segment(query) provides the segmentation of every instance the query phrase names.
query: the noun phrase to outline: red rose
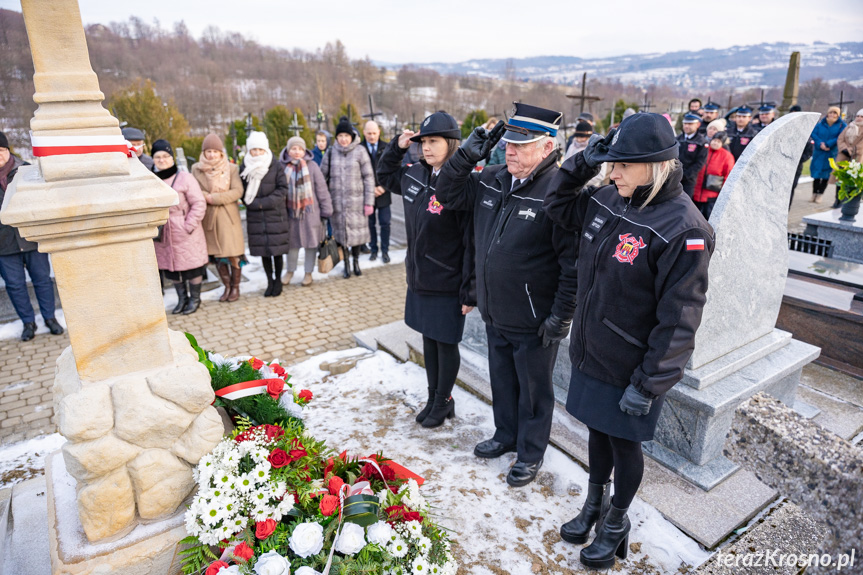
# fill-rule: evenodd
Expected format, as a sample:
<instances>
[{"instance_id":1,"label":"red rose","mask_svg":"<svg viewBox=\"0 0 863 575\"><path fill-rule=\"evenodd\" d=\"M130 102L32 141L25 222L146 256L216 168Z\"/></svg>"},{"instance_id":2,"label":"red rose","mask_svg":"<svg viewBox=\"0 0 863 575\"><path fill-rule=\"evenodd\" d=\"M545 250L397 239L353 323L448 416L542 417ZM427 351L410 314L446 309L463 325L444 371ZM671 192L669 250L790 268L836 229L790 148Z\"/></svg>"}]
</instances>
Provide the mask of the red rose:
<instances>
[{"instance_id":1,"label":"red rose","mask_svg":"<svg viewBox=\"0 0 863 575\"><path fill-rule=\"evenodd\" d=\"M403 512L403 519L405 522L410 521L422 521L422 515L418 512Z\"/></svg>"},{"instance_id":2,"label":"red rose","mask_svg":"<svg viewBox=\"0 0 863 575\"><path fill-rule=\"evenodd\" d=\"M322 514L327 517L331 516L335 512L336 512L339 506L339 498L329 494L325 494L321 499L319 504L319 508Z\"/></svg>"},{"instance_id":3,"label":"red rose","mask_svg":"<svg viewBox=\"0 0 863 575\"><path fill-rule=\"evenodd\" d=\"M229 567L228 564L222 561L216 561L209 566L206 570L204 575L216 575L221 568L225 568Z\"/></svg>"},{"instance_id":4,"label":"red rose","mask_svg":"<svg viewBox=\"0 0 863 575\"><path fill-rule=\"evenodd\" d=\"M233 549L233 554L237 559L248 562L252 558L254 554L254 550L245 543L247 542L242 542Z\"/></svg>"},{"instance_id":5,"label":"red rose","mask_svg":"<svg viewBox=\"0 0 863 575\"><path fill-rule=\"evenodd\" d=\"M288 455L285 451L280 448L275 448L271 453L268 458L268 460L271 464L273 468L280 468L285 466L291 462Z\"/></svg>"},{"instance_id":6,"label":"red rose","mask_svg":"<svg viewBox=\"0 0 863 575\"><path fill-rule=\"evenodd\" d=\"M313 398L313 393L309 390L303 390L298 393L298 398L306 402L310 402Z\"/></svg>"},{"instance_id":7,"label":"red rose","mask_svg":"<svg viewBox=\"0 0 863 575\"><path fill-rule=\"evenodd\" d=\"M284 436L285 432L282 428L276 425L265 424L264 428L266 435L269 440L276 440Z\"/></svg>"},{"instance_id":8,"label":"red rose","mask_svg":"<svg viewBox=\"0 0 863 575\"><path fill-rule=\"evenodd\" d=\"M252 357L249 361L250 364L253 369L258 370L264 365L264 362L258 358Z\"/></svg>"},{"instance_id":9,"label":"red rose","mask_svg":"<svg viewBox=\"0 0 863 575\"><path fill-rule=\"evenodd\" d=\"M277 379L266 379L266 390L269 395L274 399L278 399L283 390L285 386L284 381Z\"/></svg>"},{"instance_id":10,"label":"red rose","mask_svg":"<svg viewBox=\"0 0 863 575\"><path fill-rule=\"evenodd\" d=\"M341 488L345 483L340 477L336 476L332 476L329 481L328 485L329 493L332 495L338 495Z\"/></svg>"},{"instance_id":11,"label":"red rose","mask_svg":"<svg viewBox=\"0 0 863 575\"><path fill-rule=\"evenodd\" d=\"M285 375L286 372L285 369L278 364L274 363L269 366L274 373L281 377Z\"/></svg>"},{"instance_id":12,"label":"red rose","mask_svg":"<svg viewBox=\"0 0 863 575\"><path fill-rule=\"evenodd\" d=\"M259 539L265 539L269 537L274 531L276 527L276 521L272 519L266 519L266 521L256 522L255 536Z\"/></svg>"}]
</instances>

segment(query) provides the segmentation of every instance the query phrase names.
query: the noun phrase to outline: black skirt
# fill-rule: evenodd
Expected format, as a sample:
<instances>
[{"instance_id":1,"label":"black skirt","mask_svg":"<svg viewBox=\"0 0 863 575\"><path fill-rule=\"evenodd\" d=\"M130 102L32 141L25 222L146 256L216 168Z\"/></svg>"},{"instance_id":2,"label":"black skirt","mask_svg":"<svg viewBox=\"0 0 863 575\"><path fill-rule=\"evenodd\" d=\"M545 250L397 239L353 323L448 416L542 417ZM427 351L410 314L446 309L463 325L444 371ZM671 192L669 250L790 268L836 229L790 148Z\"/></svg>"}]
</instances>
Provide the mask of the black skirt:
<instances>
[{"instance_id":1,"label":"black skirt","mask_svg":"<svg viewBox=\"0 0 863 575\"><path fill-rule=\"evenodd\" d=\"M568 394L566 408L571 415L589 427L613 437L640 442L652 440L660 413L664 402L664 395L653 400L649 413L644 416L635 416L624 413L619 406L619 402L623 395L624 389L602 381L581 372L573 367Z\"/></svg>"},{"instance_id":2,"label":"black skirt","mask_svg":"<svg viewBox=\"0 0 863 575\"><path fill-rule=\"evenodd\" d=\"M207 270L207 264L205 264L201 267L189 270L177 271L161 270L166 279L175 282L189 281L198 277L202 277L206 278Z\"/></svg>"},{"instance_id":3,"label":"black skirt","mask_svg":"<svg viewBox=\"0 0 863 575\"><path fill-rule=\"evenodd\" d=\"M465 323L465 317L461 312L461 305L457 296L448 296L426 295L416 294L408 287L406 296L405 313L405 323L413 329L432 339L443 343L456 344L461 341Z\"/></svg>"}]
</instances>

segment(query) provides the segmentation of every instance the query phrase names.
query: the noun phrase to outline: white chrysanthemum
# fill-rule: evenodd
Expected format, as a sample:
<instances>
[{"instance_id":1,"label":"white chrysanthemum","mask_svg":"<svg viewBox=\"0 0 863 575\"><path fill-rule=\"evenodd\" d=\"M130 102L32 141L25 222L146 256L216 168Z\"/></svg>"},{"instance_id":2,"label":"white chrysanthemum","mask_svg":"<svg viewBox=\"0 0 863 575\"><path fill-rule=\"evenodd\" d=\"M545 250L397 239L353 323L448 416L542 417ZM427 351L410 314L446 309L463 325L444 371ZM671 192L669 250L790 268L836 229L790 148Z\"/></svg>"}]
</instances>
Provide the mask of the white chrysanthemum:
<instances>
[{"instance_id":1,"label":"white chrysanthemum","mask_svg":"<svg viewBox=\"0 0 863 575\"><path fill-rule=\"evenodd\" d=\"M440 566L436 564L430 563L429 566L428 572L432 575L442 575L443 573L443 568Z\"/></svg>"},{"instance_id":2,"label":"white chrysanthemum","mask_svg":"<svg viewBox=\"0 0 863 575\"><path fill-rule=\"evenodd\" d=\"M414 479L410 479L399 488L399 493L403 494L401 502L411 509L417 511L422 511L426 509L427 505L426 501L421 495L419 486Z\"/></svg>"},{"instance_id":3,"label":"white chrysanthemum","mask_svg":"<svg viewBox=\"0 0 863 575\"><path fill-rule=\"evenodd\" d=\"M390 554L397 558L401 558L405 556L408 552L408 545L403 539L399 537L394 540L388 545L387 549Z\"/></svg>"},{"instance_id":4,"label":"white chrysanthemum","mask_svg":"<svg viewBox=\"0 0 863 575\"><path fill-rule=\"evenodd\" d=\"M236 371L240 366L240 362L235 358L225 357L219 354L210 352L212 353L208 353L208 359L216 366L228 366L231 371Z\"/></svg>"},{"instance_id":5,"label":"white chrysanthemum","mask_svg":"<svg viewBox=\"0 0 863 575\"><path fill-rule=\"evenodd\" d=\"M404 524L407 530L408 535L413 539L417 540L422 537L422 526L421 522L417 521L409 521Z\"/></svg>"},{"instance_id":6,"label":"white chrysanthemum","mask_svg":"<svg viewBox=\"0 0 863 575\"><path fill-rule=\"evenodd\" d=\"M432 547L432 543L429 538L424 536L420 536L415 543L415 544L420 554L426 555L430 552Z\"/></svg>"},{"instance_id":7,"label":"white chrysanthemum","mask_svg":"<svg viewBox=\"0 0 863 575\"><path fill-rule=\"evenodd\" d=\"M387 523L383 521L379 521L367 528L367 537L369 542L377 544L384 548L390 541L392 541L395 534L391 526Z\"/></svg>"},{"instance_id":8,"label":"white chrysanthemum","mask_svg":"<svg viewBox=\"0 0 863 575\"><path fill-rule=\"evenodd\" d=\"M238 477L235 484L238 491L242 493L247 493L251 491L255 488L255 482L254 478L249 472Z\"/></svg>"},{"instance_id":9,"label":"white chrysanthemum","mask_svg":"<svg viewBox=\"0 0 863 575\"><path fill-rule=\"evenodd\" d=\"M249 473L252 478L253 478L257 485L261 485L267 483L269 479L270 475L270 471L271 467L269 463L262 463L255 466Z\"/></svg>"},{"instance_id":10,"label":"white chrysanthemum","mask_svg":"<svg viewBox=\"0 0 863 575\"><path fill-rule=\"evenodd\" d=\"M420 555L416 557L413 561L411 565L411 573L417 575L427 575L429 572L429 564L425 557Z\"/></svg>"},{"instance_id":11,"label":"white chrysanthemum","mask_svg":"<svg viewBox=\"0 0 863 575\"><path fill-rule=\"evenodd\" d=\"M382 507L387 506L387 502L388 496L391 492L388 488L384 488L376 494L379 500Z\"/></svg>"}]
</instances>

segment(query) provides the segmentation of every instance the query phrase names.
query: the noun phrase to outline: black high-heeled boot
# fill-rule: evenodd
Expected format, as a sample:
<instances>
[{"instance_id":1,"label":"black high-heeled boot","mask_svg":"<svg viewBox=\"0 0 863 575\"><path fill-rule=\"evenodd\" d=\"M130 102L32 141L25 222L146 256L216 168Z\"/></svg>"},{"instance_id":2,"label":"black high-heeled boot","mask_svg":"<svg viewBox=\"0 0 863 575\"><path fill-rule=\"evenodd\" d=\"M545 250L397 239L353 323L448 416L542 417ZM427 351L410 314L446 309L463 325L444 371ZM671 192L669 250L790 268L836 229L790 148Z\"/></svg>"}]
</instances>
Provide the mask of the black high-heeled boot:
<instances>
[{"instance_id":1,"label":"black high-heeled boot","mask_svg":"<svg viewBox=\"0 0 863 575\"><path fill-rule=\"evenodd\" d=\"M455 414L454 407L454 399L450 396L437 393L436 392L432 408L421 424L423 428L433 428L442 425L446 419L453 418Z\"/></svg>"},{"instance_id":2,"label":"black high-heeled boot","mask_svg":"<svg viewBox=\"0 0 863 575\"><path fill-rule=\"evenodd\" d=\"M350 262L348 257L345 257L344 262L343 260L344 265L343 276L345 279L349 279L351 277Z\"/></svg>"},{"instance_id":3,"label":"black high-heeled boot","mask_svg":"<svg viewBox=\"0 0 863 575\"><path fill-rule=\"evenodd\" d=\"M186 305L188 298L188 294L186 286L186 282L181 282L173 284L177 293L178 298L178 302L174 309L172 310L171 314L178 314L182 313Z\"/></svg>"},{"instance_id":4,"label":"black high-heeled boot","mask_svg":"<svg viewBox=\"0 0 863 575\"><path fill-rule=\"evenodd\" d=\"M631 527L627 514L628 508L620 509L611 504L608 512L593 542L588 546L582 549L580 553L580 562L585 566L596 569L605 569L613 567L615 556L625 560L628 552L628 537Z\"/></svg>"},{"instance_id":5,"label":"black high-heeled boot","mask_svg":"<svg viewBox=\"0 0 863 575\"><path fill-rule=\"evenodd\" d=\"M358 276L362 276L362 272L359 266L359 256L354 254L353 259L353 271L354 275Z\"/></svg>"},{"instance_id":6,"label":"black high-heeled boot","mask_svg":"<svg viewBox=\"0 0 863 575\"><path fill-rule=\"evenodd\" d=\"M428 389L428 399L427 403L421 411L417 415L415 419L417 423L422 423L431 411L434 403L435 396L435 392L436 388L430 386Z\"/></svg>"},{"instance_id":7,"label":"black high-heeled boot","mask_svg":"<svg viewBox=\"0 0 863 575\"><path fill-rule=\"evenodd\" d=\"M582 544L586 543L591 528L595 525L598 534L603 519L609 508L611 496L610 482L603 484L595 484L589 482L586 500L578 515L570 521L562 525L560 529L561 538L565 541L575 544Z\"/></svg>"},{"instance_id":8,"label":"black high-heeled boot","mask_svg":"<svg viewBox=\"0 0 863 575\"><path fill-rule=\"evenodd\" d=\"M183 311L182 310L183 315L188 315L196 312L201 304L201 298L200 296L202 284L190 284L190 296Z\"/></svg>"}]
</instances>

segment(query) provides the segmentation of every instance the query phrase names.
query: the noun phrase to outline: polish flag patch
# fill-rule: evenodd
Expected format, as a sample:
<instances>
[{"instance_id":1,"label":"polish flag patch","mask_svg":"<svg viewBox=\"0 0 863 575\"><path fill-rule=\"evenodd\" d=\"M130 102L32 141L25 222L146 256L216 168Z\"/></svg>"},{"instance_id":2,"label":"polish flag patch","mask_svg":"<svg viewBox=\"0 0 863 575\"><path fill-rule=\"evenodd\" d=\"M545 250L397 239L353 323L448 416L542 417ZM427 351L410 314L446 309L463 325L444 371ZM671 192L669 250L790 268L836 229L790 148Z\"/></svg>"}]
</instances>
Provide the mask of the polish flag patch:
<instances>
[{"instance_id":1,"label":"polish flag patch","mask_svg":"<svg viewBox=\"0 0 863 575\"><path fill-rule=\"evenodd\" d=\"M686 251L703 251L705 248L705 239L686 239Z\"/></svg>"}]
</instances>

